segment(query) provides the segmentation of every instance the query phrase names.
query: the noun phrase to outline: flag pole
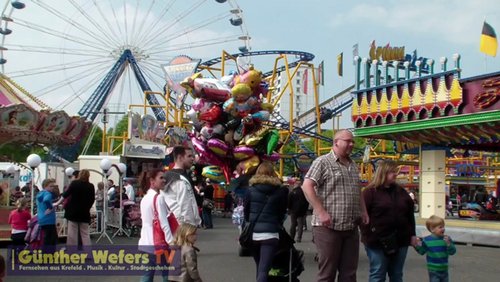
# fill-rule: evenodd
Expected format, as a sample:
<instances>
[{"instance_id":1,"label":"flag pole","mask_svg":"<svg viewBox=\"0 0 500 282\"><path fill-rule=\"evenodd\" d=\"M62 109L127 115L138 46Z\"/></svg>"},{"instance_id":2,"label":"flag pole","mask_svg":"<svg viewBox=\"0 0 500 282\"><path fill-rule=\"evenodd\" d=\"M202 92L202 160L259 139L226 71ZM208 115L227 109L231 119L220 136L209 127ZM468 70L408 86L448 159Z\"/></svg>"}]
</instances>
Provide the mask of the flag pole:
<instances>
[{"instance_id":1,"label":"flag pole","mask_svg":"<svg viewBox=\"0 0 500 282\"><path fill-rule=\"evenodd\" d=\"M487 73L487 56L488 55L484 54L484 61L485 73Z\"/></svg>"}]
</instances>

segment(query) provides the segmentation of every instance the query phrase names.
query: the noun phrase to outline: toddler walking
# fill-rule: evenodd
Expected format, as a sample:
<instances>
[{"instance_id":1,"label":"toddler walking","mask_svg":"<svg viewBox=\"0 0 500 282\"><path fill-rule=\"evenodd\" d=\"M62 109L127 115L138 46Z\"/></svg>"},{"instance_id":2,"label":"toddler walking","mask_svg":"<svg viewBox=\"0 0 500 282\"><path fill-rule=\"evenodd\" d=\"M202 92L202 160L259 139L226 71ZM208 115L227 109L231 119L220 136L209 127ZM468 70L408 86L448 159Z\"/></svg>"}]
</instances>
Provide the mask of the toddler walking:
<instances>
[{"instance_id":1,"label":"toddler walking","mask_svg":"<svg viewBox=\"0 0 500 282\"><path fill-rule=\"evenodd\" d=\"M448 256L456 253L456 249L454 244L450 237L444 234L445 230L445 224L444 219L434 215L432 215L426 222L426 227L431 233L431 235L427 236L422 239L418 238L417 246L415 248L419 254L423 255L426 254L427 266L430 282L449 282L448 271Z\"/></svg>"},{"instance_id":2,"label":"toddler walking","mask_svg":"<svg viewBox=\"0 0 500 282\"><path fill-rule=\"evenodd\" d=\"M200 250L193 245L197 239L197 227L190 224L184 223L179 226L176 232L174 241L173 245L175 245L181 248L181 272L180 276L173 276L169 275L169 281L196 282L202 282L197 266L197 252Z\"/></svg>"}]
</instances>

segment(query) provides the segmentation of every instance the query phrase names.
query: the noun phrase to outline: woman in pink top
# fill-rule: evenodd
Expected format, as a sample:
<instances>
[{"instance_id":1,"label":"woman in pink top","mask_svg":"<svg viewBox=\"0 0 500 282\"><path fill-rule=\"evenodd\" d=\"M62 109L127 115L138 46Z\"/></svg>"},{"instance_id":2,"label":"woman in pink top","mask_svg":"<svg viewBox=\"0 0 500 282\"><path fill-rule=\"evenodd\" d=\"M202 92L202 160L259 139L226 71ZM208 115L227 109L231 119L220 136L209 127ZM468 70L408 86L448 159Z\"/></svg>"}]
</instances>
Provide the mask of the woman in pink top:
<instances>
[{"instance_id":1,"label":"woman in pink top","mask_svg":"<svg viewBox=\"0 0 500 282\"><path fill-rule=\"evenodd\" d=\"M31 218L31 214L28 210L29 203L29 199L24 198L17 201L17 209L11 211L9 217L8 222L11 226L12 229L11 234L11 239L14 246L24 246L25 242L24 238L25 238L28 228L28 223Z\"/></svg>"}]
</instances>

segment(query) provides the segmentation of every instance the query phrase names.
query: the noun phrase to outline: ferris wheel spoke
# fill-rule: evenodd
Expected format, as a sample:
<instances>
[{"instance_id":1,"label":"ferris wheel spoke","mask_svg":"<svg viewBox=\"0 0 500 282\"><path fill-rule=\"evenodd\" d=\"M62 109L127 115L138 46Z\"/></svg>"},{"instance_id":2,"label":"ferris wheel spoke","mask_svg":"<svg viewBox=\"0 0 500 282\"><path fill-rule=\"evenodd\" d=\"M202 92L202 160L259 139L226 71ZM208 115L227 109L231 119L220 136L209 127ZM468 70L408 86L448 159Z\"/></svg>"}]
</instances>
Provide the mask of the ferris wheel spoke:
<instances>
[{"instance_id":1,"label":"ferris wheel spoke","mask_svg":"<svg viewBox=\"0 0 500 282\"><path fill-rule=\"evenodd\" d=\"M156 35L160 35L164 34L177 23L179 23L182 19L187 17L187 16L193 12L207 0L200 0L189 7L184 11L179 14L170 24L167 24L164 28L158 27L161 28L161 29L154 33L153 34L144 44L144 46L148 46L152 40L156 39Z\"/></svg>"},{"instance_id":2,"label":"ferris wheel spoke","mask_svg":"<svg viewBox=\"0 0 500 282\"><path fill-rule=\"evenodd\" d=\"M108 1L114 18L115 22L118 23L119 21L116 14L114 7L111 1L112 0ZM120 26L120 24L116 24L115 26L117 27L119 35L119 38L124 38L124 36ZM111 23L109 26L110 29L112 29ZM97 5L97 2L94 0L95 5ZM108 18L106 17L103 15L104 18Z\"/></svg>"},{"instance_id":3,"label":"ferris wheel spoke","mask_svg":"<svg viewBox=\"0 0 500 282\"><path fill-rule=\"evenodd\" d=\"M70 0L70 3L79 11L81 15L85 17L96 29L98 31L104 36L109 38L113 41L115 45L120 44L119 36L116 34L109 21L108 22L108 17L104 14L101 8L95 0L93 2L93 3L97 10L102 20L104 21L109 33L107 33L101 24L100 24L90 15L73 0Z\"/></svg>"},{"instance_id":4,"label":"ferris wheel spoke","mask_svg":"<svg viewBox=\"0 0 500 282\"><path fill-rule=\"evenodd\" d=\"M155 71L155 69L159 69L158 65L144 62L140 64L143 69L147 70L143 73L145 77L149 78L149 81L153 83L157 88L158 89L162 89L163 85L157 81L162 80L164 80L164 77L160 75L158 71Z\"/></svg>"},{"instance_id":5,"label":"ferris wheel spoke","mask_svg":"<svg viewBox=\"0 0 500 282\"><path fill-rule=\"evenodd\" d=\"M15 23L26 28L56 37L79 44L96 49L100 50L104 52L107 51L106 45L104 46L89 44L89 40L75 36L71 36L49 28L48 27L39 25L35 23L26 21L21 19L15 19Z\"/></svg>"},{"instance_id":6,"label":"ferris wheel spoke","mask_svg":"<svg viewBox=\"0 0 500 282\"><path fill-rule=\"evenodd\" d=\"M136 40L131 42L132 45L136 45L140 42L140 38L142 35L143 28L145 27L146 23L146 22L150 17L151 12L154 5L155 1L151 1L151 2L147 10L147 12L145 16L143 16L138 28L136 31L136 33L135 34L133 29L132 34L132 38L136 39ZM134 30L136 25L134 23ZM138 2L140 1L138 0L137 0ZM160 19L159 17L158 20Z\"/></svg>"},{"instance_id":7,"label":"ferris wheel spoke","mask_svg":"<svg viewBox=\"0 0 500 282\"><path fill-rule=\"evenodd\" d=\"M139 10L139 0L136 0L136 8L134 9L135 11L133 18L132 25L132 29L130 33L131 34L130 39L131 37L131 45L134 45L132 44L135 33L135 28L137 19L137 15Z\"/></svg>"},{"instance_id":8,"label":"ferris wheel spoke","mask_svg":"<svg viewBox=\"0 0 500 282\"><path fill-rule=\"evenodd\" d=\"M89 83L87 83L79 89L72 92L76 95L74 96L70 96L57 106L56 108L64 108L68 106L75 101L75 97L79 99L81 102L85 103L85 101L80 97L86 94L88 94L89 91L93 91L92 87L95 87L100 81L105 74L106 70L105 66L104 68L101 68L100 72L94 73L94 75L89 81Z\"/></svg>"},{"instance_id":9,"label":"ferris wheel spoke","mask_svg":"<svg viewBox=\"0 0 500 282\"><path fill-rule=\"evenodd\" d=\"M153 21L148 25L148 29L147 27L144 32L139 33L139 34L143 33L141 37L139 37L138 42L145 42L146 39L151 37L152 35L153 34L157 34L159 33L152 33L162 20L174 4L175 4L176 0L171 1L165 4L165 5L159 14L159 16Z\"/></svg>"},{"instance_id":10,"label":"ferris wheel spoke","mask_svg":"<svg viewBox=\"0 0 500 282\"><path fill-rule=\"evenodd\" d=\"M109 54L104 54L98 50L84 49L77 49L65 48L63 49L59 47L44 46L22 45L14 44L4 45L8 50L10 52L18 52L39 53L54 54L73 55L104 58L109 57Z\"/></svg>"},{"instance_id":11,"label":"ferris wheel spoke","mask_svg":"<svg viewBox=\"0 0 500 282\"><path fill-rule=\"evenodd\" d=\"M38 6L54 15L62 20L78 29L80 31L90 36L90 38L95 39L99 41L104 45L108 47L110 47L114 45L112 41L110 41L108 36L103 37L99 35L93 30L89 29L79 22L78 22L67 16L63 13L59 11L51 6L41 1L35 1L34 3L38 4Z\"/></svg>"},{"instance_id":12,"label":"ferris wheel spoke","mask_svg":"<svg viewBox=\"0 0 500 282\"><path fill-rule=\"evenodd\" d=\"M123 5L124 21L124 25L125 41L126 45L129 45L129 41L128 36L129 36L128 31L127 12L127 6L125 2L124 2L125 4Z\"/></svg>"},{"instance_id":13,"label":"ferris wheel spoke","mask_svg":"<svg viewBox=\"0 0 500 282\"><path fill-rule=\"evenodd\" d=\"M17 71L11 72L10 76L13 78L20 77L24 77L48 73L52 73L62 71L73 69L84 68L88 68L102 63L109 62L109 60L104 60L101 58L91 60L85 59L86 60L75 61L63 64L59 64L39 67L35 68L27 69L21 71Z\"/></svg>"},{"instance_id":14,"label":"ferris wheel spoke","mask_svg":"<svg viewBox=\"0 0 500 282\"><path fill-rule=\"evenodd\" d=\"M110 68L108 64L101 64L99 68L99 66L94 68L90 71L83 70L78 73L71 76L64 80L45 86L45 87L34 92L37 97L41 97L50 93L67 85L72 85L70 84L84 79L89 77L90 75L95 74L95 72L100 70L105 71Z\"/></svg>"},{"instance_id":15,"label":"ferris wheel spoke","mask_svg":"<svg viewBox=\"0 0 500 282\"><path fill-rule=\"evenodd\" d=\"M179 32L178 33L174 33L170 36L162 40L156 41L155 44L149 45L148 48L153 48L153 49L163 45L173 40L178 38L192 33L200 29L205 28L211 24L227 18L227 14L225 13L221 14L216 17L211 19L207 19L201 22L194 25L190 28Z\"/></svg>"},{"instance_id":16,"label":"ferris wheel spoke","mask_svg":"<svg viewBox=\"0 0 500 282\"><path fill-rule=\"evenodd\" d=\"M189 48L194 49L213 45L217 45L223 43L236 41L240 40L234 36L229 36L227 37L215 38L208 40L191 42L173 45L172 45L168 48L162 50L160 49L154 50L150 52L151 56L161 54L165 52L170 52L188 49Z\"/></svg>"}]
</instances>

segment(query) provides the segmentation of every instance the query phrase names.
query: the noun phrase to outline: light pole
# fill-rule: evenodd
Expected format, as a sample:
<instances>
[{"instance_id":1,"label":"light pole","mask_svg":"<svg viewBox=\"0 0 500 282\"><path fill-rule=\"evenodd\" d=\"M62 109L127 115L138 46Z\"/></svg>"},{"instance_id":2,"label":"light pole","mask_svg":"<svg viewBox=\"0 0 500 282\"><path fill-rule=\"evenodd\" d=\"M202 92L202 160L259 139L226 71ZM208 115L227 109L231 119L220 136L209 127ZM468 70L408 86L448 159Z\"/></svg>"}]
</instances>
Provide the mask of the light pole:
<instances>
[{"instance_id":1,"label":"light pole","mask_svg":"<svg viewBox=\"0 0 500 282\"><path fill-rule=\"evenodd\" d=\"M10 188L14 186L13 184L13 180L11 179L16 171L16 167L13 165L9 165L3 174L4 179L6 176L8 179L8 184L9 188L7 191L8 192L7 201L7 205L10 205L11 203L12 196L11 193L12 189L10 189ZM15 206L17 199L18 198L12 198L16 200L13 203Z\"/></svg>"},{"instance_id":2,"label":"light pole","mask_svg":"<svg viewBox=\"0 0 500 282\"><path fill-rule=\"evenodd\" d=\"M32 172L31 187L30 186L31 194L31 215L34 215L34 190L35 184L34 186L35 176L35 170L41 163L41 159L39 155L35 154L30 154L27 158L27 163L30 168Z\"/></svg>"},{"instance_id":3,"label":"light pole","mask_svg":"<svg viewBox=\"0 0 500 282\"><path fill-rule=\"evenodd\" d=\"M124 231L122 227L122 209L121 205L122 195L121 191L122 187L122 175L124 175L126 171L126 165L122 163L116 164L112 164L110 160L105 158L100 161L100 168L102 169L106 179L104 194L105 198L103 204L104 213L104 217L103 232L96 242L98 242L105 235L112 244L113 242L109 236L106 232L108 219L107 218L108 214L107 199L107 195L109 187L108 186L108 176L111 174L110 169L113 167L118 171L119 175L119 189L118 193L120 194L120 205L119 222L120 226L113 236L114 237L120 232L124 232L128 236L129 236L128 232Z\"/></svg>"},{"instance_id":4,"label":"light pole","mask_svg":"<svg viewBox=\"0 0 500 282\"><path fill-rule=\"evenodd\" d=\"M119 226L117 231L113 234L113 238L117 235L122 233L122 232L128 237L130 237L130 235L127 231L123 229L123 208L122 203L123 197L122 199L123 193L122 194L123 184L123 175L125 175L126 171L126 165L123 163L117 163L119 164L114 164L111 166L116 168L119 174L119 192L118 190L119 196Z\"/></svg>"}]
</instances>

